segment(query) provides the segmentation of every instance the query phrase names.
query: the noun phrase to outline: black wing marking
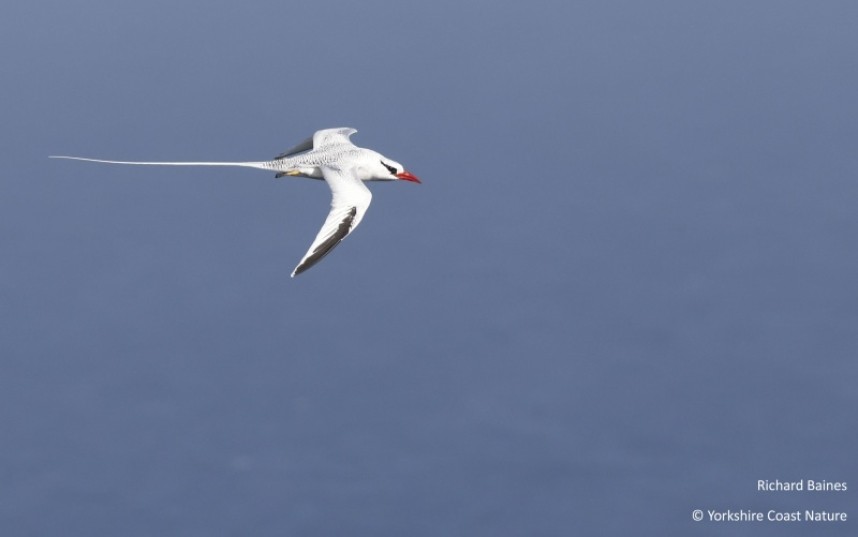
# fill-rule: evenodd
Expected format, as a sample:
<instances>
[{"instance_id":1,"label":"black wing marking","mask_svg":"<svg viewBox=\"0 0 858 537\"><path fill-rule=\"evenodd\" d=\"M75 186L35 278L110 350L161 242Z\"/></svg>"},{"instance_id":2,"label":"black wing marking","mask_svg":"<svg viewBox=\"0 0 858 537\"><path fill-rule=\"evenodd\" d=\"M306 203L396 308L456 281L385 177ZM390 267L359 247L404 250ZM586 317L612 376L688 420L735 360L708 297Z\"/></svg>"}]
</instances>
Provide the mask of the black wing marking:
<instances>
[{"instance_id":1,"label":"black wing marking","mask_svg":"<svg viewBox=\"0 0 858 537\"><path fill-rule=\"evenodd\" d=\"M348 235L350 231L357 212L357 207L351 207L350 209L338 226L335 232L315 249L312 254L305 259L294 271L294 275L300 274L310 268L322 259Z\"/></svg>"},{"instance_id":2,"label":"black wing marking","mask_svg":"<svg viewBox=\"0 0 858 537\"><path fill-rule=\"evenodd\" d=\"M281 160L288 157L313 149L313 139L314 138L310 137L294 147L293 147L278 155L274 160Z\"/></svg>"}]
</instances>

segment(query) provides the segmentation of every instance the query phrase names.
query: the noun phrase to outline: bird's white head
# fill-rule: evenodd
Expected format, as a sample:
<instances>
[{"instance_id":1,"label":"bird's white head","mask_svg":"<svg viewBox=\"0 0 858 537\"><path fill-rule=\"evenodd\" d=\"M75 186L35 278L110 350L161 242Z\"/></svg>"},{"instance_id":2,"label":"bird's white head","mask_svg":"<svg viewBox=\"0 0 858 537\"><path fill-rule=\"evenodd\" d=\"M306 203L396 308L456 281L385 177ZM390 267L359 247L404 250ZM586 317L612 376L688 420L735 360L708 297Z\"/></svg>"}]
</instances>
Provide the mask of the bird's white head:
<instances>
[{"instance_id":1,"label":"bird's white head","mask_svg":"<svg viewBox=\"0 0 858 537\"><path fill-rule=\"evenodd\" d=\"M372 170L375 180L404 180L417 183L421 183L418 177L409 172L399 163L382 155L378 155L377 164Z\"/></svg>"}]
</instances>

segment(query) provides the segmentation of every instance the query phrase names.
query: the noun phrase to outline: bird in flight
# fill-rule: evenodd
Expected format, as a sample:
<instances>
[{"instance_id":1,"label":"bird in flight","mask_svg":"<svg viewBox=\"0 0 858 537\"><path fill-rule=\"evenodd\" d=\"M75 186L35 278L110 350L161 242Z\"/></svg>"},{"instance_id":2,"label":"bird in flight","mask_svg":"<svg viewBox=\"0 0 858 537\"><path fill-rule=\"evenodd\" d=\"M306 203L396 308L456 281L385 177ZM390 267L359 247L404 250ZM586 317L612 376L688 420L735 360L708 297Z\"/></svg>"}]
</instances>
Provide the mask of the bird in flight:
<instances>
[{"instance_id":1,"label":"bird in flight","mask_svg":"<svg viewBox=\"0 0 858 537\"><path fill-rule=\"evenodd\" d=\"M276 171L275 177L296 176L325 180L332 192L331 209L321 229L306 253L292 273L292 277L302 273L317 263L357 227L371 202L371 192L362 182L367 181L391 181L402 180L420 183L418 177L405 170L402 165L372 150L355 146L350 140L350 136L358 131L352 128L336 128L317 131L313 136L269 161L247 162L147 162L119 161L67 156L52 156L48 158L65 159L114 164L186 166L236 166Z\"/></svg>"}]
</instances>

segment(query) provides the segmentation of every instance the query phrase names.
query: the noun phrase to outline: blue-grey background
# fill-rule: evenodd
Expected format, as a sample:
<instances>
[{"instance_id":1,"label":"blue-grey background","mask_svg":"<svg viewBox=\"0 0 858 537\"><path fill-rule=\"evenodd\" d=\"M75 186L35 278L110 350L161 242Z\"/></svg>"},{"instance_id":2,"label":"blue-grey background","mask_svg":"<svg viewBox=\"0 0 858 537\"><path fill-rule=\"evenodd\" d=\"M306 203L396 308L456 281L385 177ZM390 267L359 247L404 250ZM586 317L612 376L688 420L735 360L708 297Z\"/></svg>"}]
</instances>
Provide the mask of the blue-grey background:
<instances>
[{"instance_id":1,"label":"blue-grey background","mask_svg":"<svg viewBox=\"0 0 858 537\"><path fill-rule=\"evenodd\" d=\"M12 1L0 6L0 153L0 533L4 536L282 536L855 535L858 512L858 251L858 8L854 2L530 1L337 2ZM325 218L330 195L324 184L242 169L121 167L46 159L51 154L150 160L257 160L270 158L322 127L358 127L354 141L406 164L425 184L374 184L374 202L360 228L323 262L295 280L288 277ZM694 523L692 509L847 511L846 524ZM846 493L765 493L755 490L757 479L846 481Z\"/></svg>"}]
</instances>

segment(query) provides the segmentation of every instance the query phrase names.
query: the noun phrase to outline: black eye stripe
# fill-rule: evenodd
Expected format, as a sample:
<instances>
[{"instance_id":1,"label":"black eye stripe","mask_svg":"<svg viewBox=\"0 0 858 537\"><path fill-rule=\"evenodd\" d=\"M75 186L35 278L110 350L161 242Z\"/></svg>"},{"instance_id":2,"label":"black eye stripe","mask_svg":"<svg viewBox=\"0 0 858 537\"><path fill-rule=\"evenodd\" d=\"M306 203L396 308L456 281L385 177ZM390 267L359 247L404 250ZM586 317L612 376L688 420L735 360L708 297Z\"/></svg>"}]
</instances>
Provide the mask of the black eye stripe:
<instances>
[{"instance_id":1,"label":"black eye stripe","mask_svg":"<svg viewBox=\"0 0 858 537\"><path fill-rule=\"evenodd\" d=\"M396 175L397 172L395 168L391 166L390 166L382 161L380 162L389 170L391 174Z\"/></svg>"}]
</instances>

